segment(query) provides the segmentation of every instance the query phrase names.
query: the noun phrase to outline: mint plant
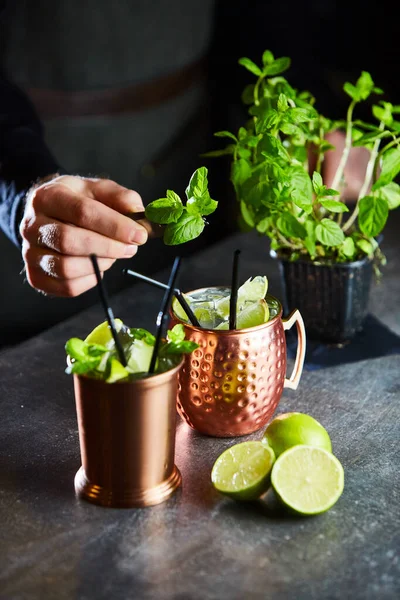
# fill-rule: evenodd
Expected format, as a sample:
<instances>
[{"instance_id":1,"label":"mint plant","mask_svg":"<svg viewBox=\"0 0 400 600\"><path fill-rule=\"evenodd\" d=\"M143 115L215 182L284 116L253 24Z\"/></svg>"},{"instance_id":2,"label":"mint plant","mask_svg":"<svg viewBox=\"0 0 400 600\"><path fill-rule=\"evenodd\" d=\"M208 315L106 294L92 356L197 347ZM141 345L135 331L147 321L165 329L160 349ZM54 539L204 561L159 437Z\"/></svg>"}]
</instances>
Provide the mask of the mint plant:
<instances>
[{"instance_id":1,"label":"mint plant","mask_svg":"<svg viewBox=\"0 0 400 600\"><path fill-rule=\"evenodd\" d=\"M163 237L165 245L178 245L192 240L198 237L202 232L206 223L204 217L212 213L216 210L218 202L211 198L208 188L208 171L206 167L201 167L194 172L186 189L186 205L184 205L178 194L171 190L167 190L166 197L151 202L145 209L146 218L150 221L162 225L166 225Z\"/></svg>"},{"instance_id":2,"label":"mint plant","mask_svg":"<svg viewBox=\"0 0 400 600\"><path fill-rule=\"evenodd\" d=\"M290 57L277 58L267 49L263 54L261 67L246 57L238 62L255 76L255 82L246 86L242 95L242 101L248 108L249 118L236 134L226 131L215 132L215 136L229 139L230 143L225 148L207 153L206 156L232 155L231 179L240 208L240 220L243 227L249 229L254 228L271 239L271 248L293 260L303 257L313 261L346 262L370 256L379 274L379 265L385 262L377 237L385 226L389 212L400 205L400 186L394 181L400 170L400 121L395 118L400 112L400 107L384 101L373 104L371 123L355 119L356 107L373 95L384 93L374 83L370 74L364 70L355 84L345 83L343 89L350 98L346 119L332 120L318 112L315 98L308 92L295 90L282 74L291 66ZM344 171L352 146L360 146L369 149L370 157L357 201L350 208L343 199ZM333 147L324 137L333 130L345 130L345 146L331 188L323 184L322 171L325 152ZM311 172L310 167L312 154L315 161L315 169Z\"/></svg>"}]
</instances>

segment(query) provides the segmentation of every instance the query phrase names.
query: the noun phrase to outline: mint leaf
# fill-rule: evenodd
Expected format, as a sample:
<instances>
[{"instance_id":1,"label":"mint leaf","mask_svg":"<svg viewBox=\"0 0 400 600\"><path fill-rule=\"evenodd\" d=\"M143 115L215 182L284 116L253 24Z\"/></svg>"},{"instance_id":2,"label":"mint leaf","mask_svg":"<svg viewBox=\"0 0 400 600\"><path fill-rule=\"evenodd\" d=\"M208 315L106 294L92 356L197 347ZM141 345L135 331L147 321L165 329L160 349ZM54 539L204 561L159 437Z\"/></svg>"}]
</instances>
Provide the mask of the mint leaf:
<instances>
[{"instance_id":1,"label":"mint leaf","mask_svg":"<svg viewBox=\"0 0 400 600\"><path fill-rule=\"evenodd\" d=\"M364 239L360 239L356 241L357 245L363 252L369 256L372 256L374 250L372 244L368 240Z\"/></svg>"},{"instance_id":2,"label":"mint leaf","mask_svg":"<svg viewBox=\"0 0 400 600\"><path fill-rule=\"evenodd\" d=\"M219 203L211 198L207 191L204 195L199 198L190 198L186 204L187 212L193 215L207 216L215 211Z\"/></svg>"},{"instance_id":3,"label":"mint leaf","mask_svg":"<svg viewBox=\"0 0 400 600\"><path fill-rule=\"evenodd\" d=\"M355 251L355 247L354 240L350 237L346 237L340 248L341 252L348 258L353 258Z\"/></svg>"},{"instance_id":4,"label":"mint leaf","mask_svg":"<svg viewBox=\"0 0 400 600\"><path fill-rule=\"evenodd\" d=\"M240 158L240 159L232 163L231 172L231 180L236 188L240 186L251 176L251 167L247 160Z\"/></svg>"},{"instance_id":5,"label":"mint leaf","mask_svg":"<svg viewBox=\"0 0 400 600\"><path fill-rule=\"evenodd\" d=\"M273 61L272 63L265 66L263 71L263 75L271 77L272 76L277 75L284 72L289 68L291 63L291 59L287 57L283 57Z\"/></svg>"},{"instance_id":6,"label":"mint leaf","mask_svg":"<svg viewBox=\"0 0 400 600\"><path fill-rule=\"evenodd\" d=\"M269 50L265 50L263 53L262 58L262 62L264 66L266 66L274 62L274 57L273 53Z\"/></svg>"},{"instance_id":7,"label":"mint leaf","mask_svg":"<svg viewBox=\"0 0 400 600\"><path fill-rule=\"evenodd\" d=\"M400 149L396 148L392 148L383 154L382 161L382 169L379 178L375 183L372 188L373 191L380 188L389 183L395 178L400 171Z\"/></svg>"},{"instance_id":8,"label":"mint leaf","mask_svg":"<svg viewBox=\"0 0 400 600\"><path fill-rule=\"evenodd\" d=\"M311 198L300 190L292 190L290 195L295 205L302 209L302 210L308 214L312 214L312 203Z\"/></svg>"},{"instance_id":9,"label":"mint leaf","mask_svg":"<svg viewBox=\"0 0 400 600\"><path fill-rule=\"evenodd\" d=\"M225 130L223 131L219 131L214 133L213 135L216 137L227 137L232 139L236 142L238 141L236 136L230 132Z\"/></svg>"},{"instance_id":10,"label":"mint leaf","mask_svg":"<svg viewBox=\"0 0 400 600\"><path fill-rule=\"evenodd\" d=\"M143 340L150 346L154 346L155 342L155 336L148 331L148 330L141 328L131 328L130 331L131 334L134 339Z\"/></svg>"},{"instance_id":11,"label":"mint leaf","mask_svg":"<svg viewBox=\"0 0 400 600\"><path fill-rule=\"evenodd\" d=\"M240 204L241 213L244 220L247 225L251 228L255 226L254 214L252 209L246 205L245 201L241 201Z\"/></svg>"},{"instance_id":12,"label":"mint leaf","mask_svg":"<svg viewBox=\"0 0 400 600\"><path fill-rule=\"evenodd\" d=\"M388 215L389 209L387 201L382 198L371 196L366 196L360 200L358 222L360 229L363 233L369 237L373 237L379 234L385 226Z\"/></svg>"},{"instance_id":13,"label":"mint leaf","mask_svg":"<svg viewBox=\"0 0 400 600\"><path fill-rule=\"evenodd\" d=\"M320 204L326 209L331 212L338 213L349 212L348 208L343 202L334 200L320 200Z\"/></svg>"},{"instance_id":14,"label":"mint leaf","mask_svg":"<svg viewBox=\"0 0 400 600\"><path fill-rule=\"evenodd\" d=\"M168 330L167 334L167 338L169 342L174 342L176 343L181 342L185 339L185 335L184 326L181 324L177 324L171 329L173 330Z\"/></svg>"},{"instance_id":15,"label":"mint leaf","mask_svg":"<svg viewBox=\"0 0 400 600\"><path fill-rule=\"evenodd\" d=\"M244 57L239 59L238 63L243 66L252 73L258 77L262 75L262 71L261 70L254 62L247 58Z\"/></svg>"},{"instance_id":16,"label":"mint leaf","mask_svg":"<svg viewBox=\"0 0 400 600\"><path fill-rule=\"evenodd\" d=\"M316 195L318 195L322 187L323 188L324 187L322 177L317 171L314 171L312 177L312 183L313 189Z\"/></svg>"},{"instance_id":17,"label":"mint leaf","mask_svg":"<svg viewBox=\"0 0 400 600\"><path fill-rule=\"evenodd\" d=\"M390 210L397 208L400 204L400 186L396 183L392 182L380 188L379 188L377 196L387 201L389 209Z\"/></svg>"},{"instance_id":18,"label":"mint leaf","mask_svg":"<svg viewBox=\"0 0 400 600\"><path fill-rule=\"evenodd\" d=\"M183 205L180 198L175 192L168 190L167 193L167 198L157 199L146 206L145 211L146 218L155 223L164 224L173 223L177 221L182 214L183 210Z\"/></svg>"},{"instance_id":19,"label":"mint leaf","mask_svg":"<svg viewBox=\"0 0 400 600\"><path fill-rule=\"evenodd\" d=\"M316 227L315 232L317 240L322 244L326 246L337 246L341 244L344 240L344 236L343 232L337 223L329 219L324 218Z\"/></svg>"},{"instance_id":20,"label":"mint leaf","mask_svg":"<svg viewBox=\"0 0 400 600\"><path fill-rule=\"evenodd\" d=\"M306 237L307 233L305 228L291 213L285 212L278 218L277 223L278 228L285 237L294 238L299 238L303 239Z\"/></svg>"},{"instance_id":21,"label":"mint leaf","mask_svg":"<svg viewBox=\"0 0 400 600\"><path fill-rule=\"evenodd\" d=\"M205 167L199 167L193 174L186 189L186 195L188 200L191 198L200 198L204 193L208 192L208 176L207 178L208 169Z\"/></svg>"},{"instance_id":22,"label":"mint leaf","mask_svg":"<svg viewBox=\"0 0 400 600\"><path fill-rule=\"evenodd\" d=\"M192 240L198 237L204 229L205 223L200 215L192 215L184 212L176 223L171 223L167 225L164 233L163 240L166 245L178 245Z\"/></svg>"}]
</instances>

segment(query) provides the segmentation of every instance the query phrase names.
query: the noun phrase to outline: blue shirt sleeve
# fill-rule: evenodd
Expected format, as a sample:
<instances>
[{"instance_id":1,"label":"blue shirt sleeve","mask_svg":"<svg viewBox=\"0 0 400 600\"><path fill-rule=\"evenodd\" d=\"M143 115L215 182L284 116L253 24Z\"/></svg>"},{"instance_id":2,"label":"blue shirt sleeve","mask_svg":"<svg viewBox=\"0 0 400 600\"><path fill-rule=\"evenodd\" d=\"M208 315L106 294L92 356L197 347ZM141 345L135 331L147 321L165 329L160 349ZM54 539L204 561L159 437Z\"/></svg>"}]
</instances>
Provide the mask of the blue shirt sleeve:
<instances>
[{"instance_id":1,"label":"blue shirt sleeve","mask_svg":"<svg viewBox=\"0 0 400 600\"><path fill-rule=\"evenodd\" d=\"M19 235L19 224L22 217L24 197L31 186L37 179L55 172L65 172L56 161L45 144L42 125L31 103L21 90L10 81L0 72L0 227L5 233L16 245L21 246L21 241Z\"/></svg>"}]
</instances>

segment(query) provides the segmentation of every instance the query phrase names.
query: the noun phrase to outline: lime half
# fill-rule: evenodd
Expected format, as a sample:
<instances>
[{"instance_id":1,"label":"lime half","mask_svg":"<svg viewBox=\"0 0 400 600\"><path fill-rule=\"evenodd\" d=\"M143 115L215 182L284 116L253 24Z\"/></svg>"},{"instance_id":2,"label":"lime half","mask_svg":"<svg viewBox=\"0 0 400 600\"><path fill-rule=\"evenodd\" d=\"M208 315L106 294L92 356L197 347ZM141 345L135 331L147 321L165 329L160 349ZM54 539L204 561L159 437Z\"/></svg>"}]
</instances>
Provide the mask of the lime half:
<instances>
[{"instance_id":1,"label":"lime half","mask_svg":"<svg viewBox=\"0 0 400 600\"><path fill-rule=\"evenodd\" d=\"M271 477L271 483L277 495L283 504L295 512L302 515L315 515L325 512L335 504L343 492L344 486L344 473L342 465L333 454L323 449L310 446L298 445L291 448L282 453L273 466Z\"/></svg>"},{"instance_id":2,"label":"lime half","mask_svg":"<svg viewBox=\"0 0 400 600\"><path fill-rule=\"evenodd\" d=\"M108 383L114 383L120 380L128 378L130 373L120 362L120 361L112 357L111 362L111 366L110 373L106 381Z\"/></svg>"},{"instance_id":3,"label":"lime half","mask_svg":"<svg viewBox=\"0 0 400 600\"><path fill-rule=\"evenodd\" d=\"M104 321L92 330L92 332L86 337L85 342L92 344L97 344L105 346L111 341L112 337L112 333L107 321ZM124 323L119 319L115 319L115 326L118 333Z\"/></svg>"},{"instance_id":4,"label":"lime half","mask_svg":"<svg viewBox=\"0 0 400 600\"><path fill-rule=\"evenodd\" d=\"M272 449L264 445L258 441L248 441L237 444L226 450L220 455L214 464L211 474L211 478L213 485L219 492L235 499L248 501L257 499L268 489L270 482L270 472L275 459L275 456Z\"/></svg>"},{"instance_id":5,"label":"lime half","mask_svg":"<svg viewBox=\"0 0 400 600\"><path fill-rule=\"evenodd\" d=\"M329 434L323 426L315 419L307 414L296 412L290 412L279 415L272 420L267 427L264 433L262 441L271 447L275 451L276 458L286 450L296 445L305 445L322 448L328 451L332 452L332 446Z\"/></svg>"}]
</instances>

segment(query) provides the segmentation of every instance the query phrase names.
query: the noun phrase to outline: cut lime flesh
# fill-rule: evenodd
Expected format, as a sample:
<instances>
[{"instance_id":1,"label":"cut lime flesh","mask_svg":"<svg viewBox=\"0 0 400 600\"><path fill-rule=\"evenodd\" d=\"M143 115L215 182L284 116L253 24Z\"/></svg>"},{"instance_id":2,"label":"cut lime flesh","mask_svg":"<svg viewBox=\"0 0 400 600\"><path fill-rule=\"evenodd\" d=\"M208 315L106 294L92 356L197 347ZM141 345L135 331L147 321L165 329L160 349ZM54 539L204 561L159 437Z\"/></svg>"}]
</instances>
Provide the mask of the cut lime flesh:
<instances>
[{"instance_id":1,"label":"cut lime flesh","mask_svg":"<svg viewBox=\"0 0 400 600\"><path fill-rule=\"evenodd\" d=\"M130 348L129 353L128 364L129 370L133 373L144 372L148 372L153 352L154 346L150 346L143 340L136 339Z\"/></svg>"},{"instance_id":2,"label":"cut lime flesh","mask_svg":"<svg viewBox=\"0 0 400 600\"><path fill-rule=\"evenodd\" d=\"M97 344L105 346L113 339L111 330L106 320L92 330L92 332L86 337L85 342L92 344ZM119 319L115 319L115 326L118 333L124 323Z\"/></svg>"},{"instance_id":3,"label":"cut lime flesh","mask_svg":"<svg viewBox=\"0 0 400 600\"><path fill-rule=\"evenodd\" d=\"M112 357L111 362L111 366L110 373L106 380L107 383L114 383L120 380L128 378L130 373L120 362L120 361Z\"/></svg>"},{"instance_id":4,"label":"cut lime flesh","mask_svg":"<svg viewBox=\"0 0 400 600\"><path fill-rule=\"evenodd\" d=\"M246 306L242 311L237 314L237 329L244 329L254 327L262 324L267 322L269 317L269 309L266 301L262 299L257 301L258 302L253 302Z\"/></svg>"},{"instance_id":5,"label":"cut lime flesh","mask_svg":"<svg viewBox=\"0 0 400 600\"><path fill-rule=\"evenodd\" d=\"M275 459L272 449L265 446L260 442L256 441L250 441L237 444L226 450L218 457L214 464L211 475L211 479L214 487L221 493L229 496L238 500L253 500L258 498L268 489L270 481L270 472Z\"/></svg>"},{"instance_id":6,"label":"cut lime flesh","mask_svg":"<svg viewBox=\"0 0 400 600\"><path fill-rule=\"evenodd\" d=\"M291 448L282 453L273 466L271 477L271 483L277 495L284 504L293 511L302 515L317 515L330 509L338 500L344 490L344 473L342 465L333 454L323 449L310 446L298 445Z\"/></svg>"}]
</instances>

